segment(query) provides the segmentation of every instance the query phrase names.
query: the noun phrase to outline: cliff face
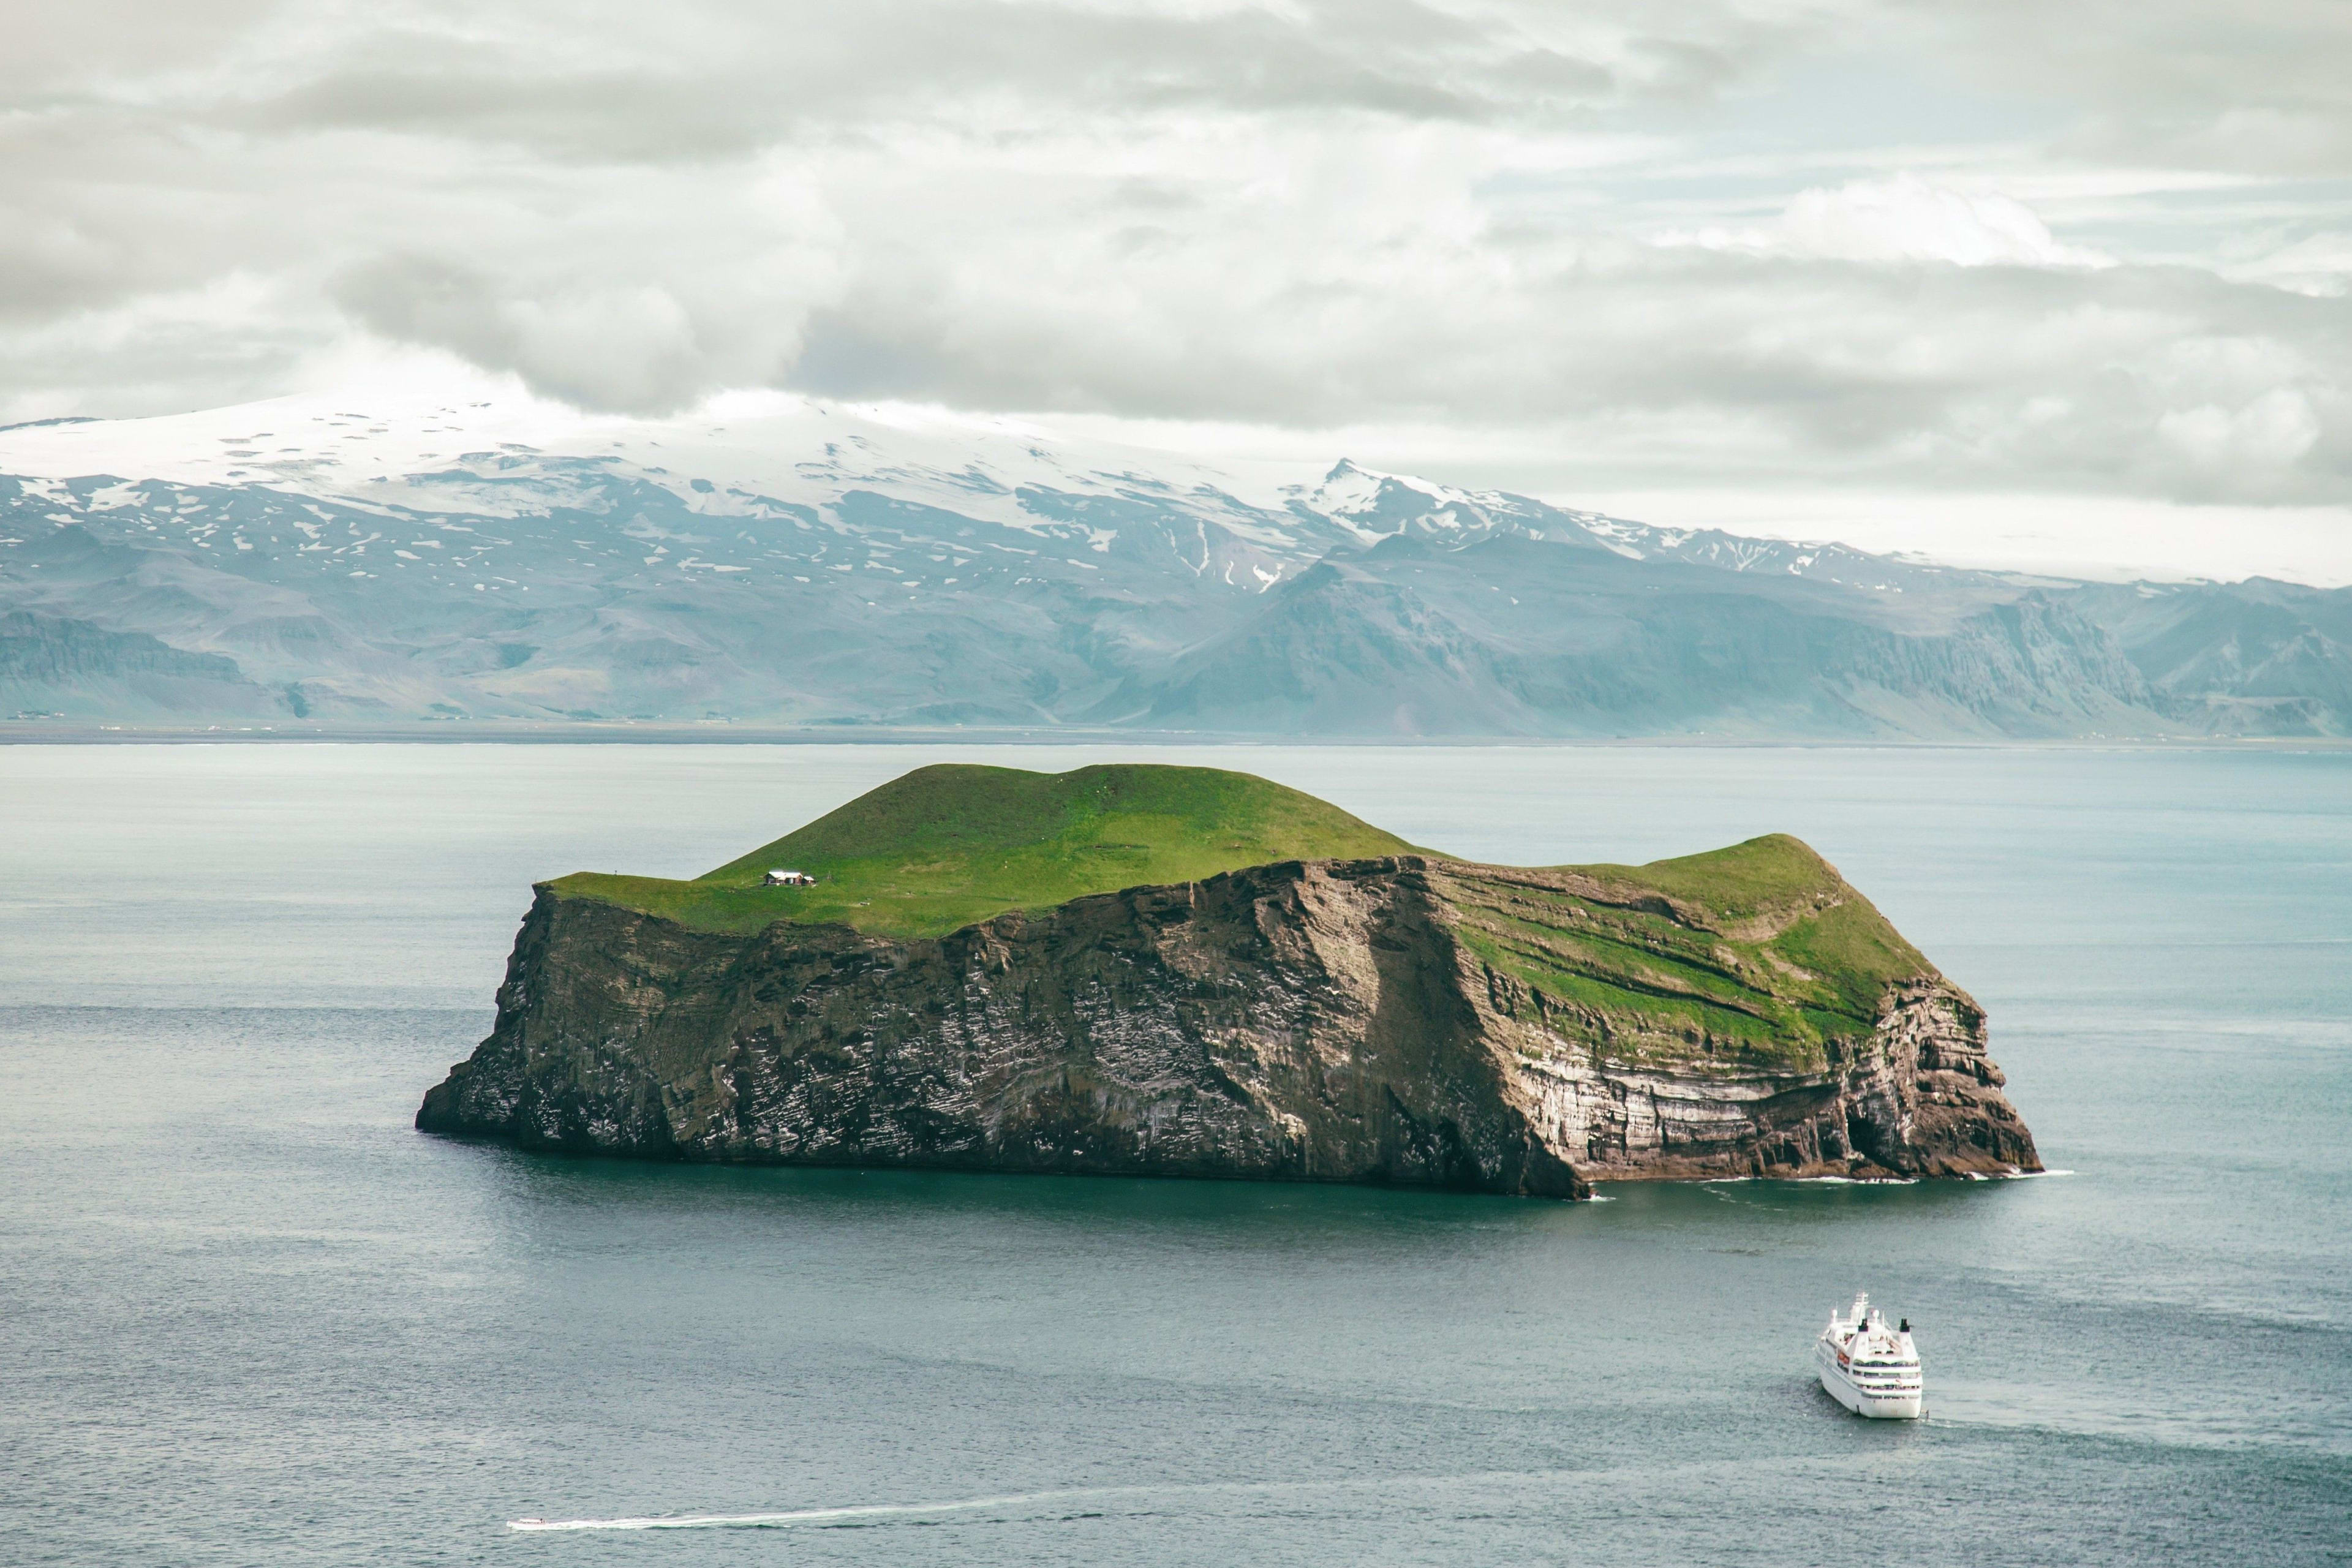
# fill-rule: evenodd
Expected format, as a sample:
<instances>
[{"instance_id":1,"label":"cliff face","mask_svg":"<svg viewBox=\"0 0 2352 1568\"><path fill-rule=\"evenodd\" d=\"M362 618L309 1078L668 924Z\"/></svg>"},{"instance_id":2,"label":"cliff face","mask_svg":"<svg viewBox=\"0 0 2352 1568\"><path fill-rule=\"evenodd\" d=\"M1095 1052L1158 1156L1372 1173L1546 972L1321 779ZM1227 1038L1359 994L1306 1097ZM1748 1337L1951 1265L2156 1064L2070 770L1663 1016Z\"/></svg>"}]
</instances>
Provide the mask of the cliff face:
<instances>
[{"instance_id":1,"label":"cliff face","mask_svg":"<svg viewBox=\"0 0 2352 1568\"><path fill-rule=\"evenodd\" d=\"M182 710L245 717L282 715L288 710L279 695L248 680L233 659L215 654L188 652L141 632L116 632L87 620L16 611L0 613L0 713L23 710L83 718L104 714L136 717L164 715Z\"/></svg>"},{"instance_id":2,"label":"cliff face","mask_svg":"<svg viewBox=\"0 0 2352 1568\"><path fill-rule=\"evenodd\" d=\"M695 1160L1396 1183L1575 1198L1588 1178L1774 1173L1969 1174L2039 1168L2031 1140L1986 1057L1982 1013L1921 962L1851 1016L1820 1005L1822 979L1773 952L1757 919L1812 931L1836 916L1836 898L1726 924L1686 901L1569 872L1475 867L1414 858L1287 863L1007 914L936 940L892 940L838 927L777 924L748 936L701 931L594 900L541 891L517 940L493 1034L424 1100L418 1127L508 1140L526 1147ZM1676 944L1712 953L1722 984L1690 984Z\"/></svg>"}]
</instances>

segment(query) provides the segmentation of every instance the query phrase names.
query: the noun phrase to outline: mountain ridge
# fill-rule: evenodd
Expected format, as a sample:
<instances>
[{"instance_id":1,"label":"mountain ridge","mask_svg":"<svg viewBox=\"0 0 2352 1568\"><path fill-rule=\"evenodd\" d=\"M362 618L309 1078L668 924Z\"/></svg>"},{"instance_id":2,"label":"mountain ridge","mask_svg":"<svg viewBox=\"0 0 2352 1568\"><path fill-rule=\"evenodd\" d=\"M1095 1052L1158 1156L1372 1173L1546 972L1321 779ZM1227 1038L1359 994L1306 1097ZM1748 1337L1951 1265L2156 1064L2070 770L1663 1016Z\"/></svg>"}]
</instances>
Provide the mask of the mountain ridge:
<instances>
[{"instance_id":1,"label":"mountain ridge","mask_svg":"<svg viewBox=\"0 0 2352 1568\"><path fill-rule=\"evenodd\" d=\"M1052 441L999 421L922 422L801 402L731 423L533 425L535 411L415 404L381 416L294 401L169 420L41 424L0 433L0 709L146 725L262 718L355 729L436 721L743 722L775 728L1108 729L1335 735L1675 736L1964 739L2352 734L2352 592L2281 584L2101 585L1637 522L1339 463L1317 473L1265 466L1229 472L1169 455ZM123 669L46 661L31 645L69 637L93 649L125 637L230 663L235 673L162 689Z\"/></svg>"}]
</instances>

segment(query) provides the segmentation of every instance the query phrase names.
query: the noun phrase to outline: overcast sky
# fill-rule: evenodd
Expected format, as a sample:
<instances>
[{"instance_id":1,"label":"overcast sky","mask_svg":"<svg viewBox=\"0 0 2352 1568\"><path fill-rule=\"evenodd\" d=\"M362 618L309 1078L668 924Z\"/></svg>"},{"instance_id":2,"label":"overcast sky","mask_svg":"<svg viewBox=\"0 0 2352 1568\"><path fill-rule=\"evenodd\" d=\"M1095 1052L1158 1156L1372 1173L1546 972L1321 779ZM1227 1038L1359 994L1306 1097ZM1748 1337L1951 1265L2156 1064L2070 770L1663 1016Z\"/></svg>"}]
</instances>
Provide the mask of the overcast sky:
<instances>
[{"instance_id":1,"label":"overcast sky","mask_svg":"<svg viewBox=\"0 0 2352 1568\"><path fill-rule=\"evenodd\" d=\"M661 412L744 385L1028 414L1192 448L1353 456L1648 516L1938 546L2038 527L2042 555L2113 555L2170 532L2242 541L2252 567L2352 553L2352 5L2344 0L666 0L666 4L11 0L0 91L0 418L173 412L465 362L589 409Z\"/></svg>"}]
</instances>

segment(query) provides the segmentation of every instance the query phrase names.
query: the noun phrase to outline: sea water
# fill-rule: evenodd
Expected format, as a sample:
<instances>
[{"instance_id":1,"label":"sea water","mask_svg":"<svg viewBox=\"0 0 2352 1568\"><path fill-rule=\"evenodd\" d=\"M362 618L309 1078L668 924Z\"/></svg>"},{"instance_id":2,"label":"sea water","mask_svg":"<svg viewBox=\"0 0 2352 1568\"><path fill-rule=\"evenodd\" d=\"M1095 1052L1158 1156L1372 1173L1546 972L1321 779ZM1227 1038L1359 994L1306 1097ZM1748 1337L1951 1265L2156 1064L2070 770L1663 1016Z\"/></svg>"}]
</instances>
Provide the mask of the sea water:
<instances>
[{"instance_id":1,"label":"sea water","mask_svg":"<svg viewBox=\"0 0 2352 1568\"><path fill-rule=\"evenodd\" d=\"M2352 753L2278 750L332 746L0 746L0 1563L92 1564L492 1563L2305 1563L2352 1558ZM1989 1184L1609 1185L1591 1205L1349 1187L672 1166L536 1156L417 1135L416 1100L478 1041L530 880L578 868L695 874L918 763L950 758L1053 769L1108 759L1202 762L1252 770L1319 794L1421 844L1512 862L1640 861L1787 829L1820 847L1991 1015L1994 1051L2055 1175ZM1858 1289L1915 1324L1932 1416L1918 1425L1858 1421L1816 1389L1810 1341Z\"/></svg>"}]
</instances>

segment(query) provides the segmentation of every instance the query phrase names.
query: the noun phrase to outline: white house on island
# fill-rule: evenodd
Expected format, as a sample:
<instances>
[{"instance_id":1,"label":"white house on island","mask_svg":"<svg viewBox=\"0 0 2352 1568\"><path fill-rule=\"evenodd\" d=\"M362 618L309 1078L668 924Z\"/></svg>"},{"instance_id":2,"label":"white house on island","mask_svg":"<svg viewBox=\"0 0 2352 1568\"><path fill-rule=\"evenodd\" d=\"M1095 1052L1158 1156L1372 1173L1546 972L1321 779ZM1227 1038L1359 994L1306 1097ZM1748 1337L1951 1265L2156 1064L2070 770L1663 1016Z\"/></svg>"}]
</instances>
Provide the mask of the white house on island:
<instances>
[{"instance_id":1,"label":"white house on island","mask_svg":"<svg viewBox=\"0 0 2352 1568\"><path fill-rule=\"evenodd\" d=\"M769 869L764 878L764 886L789 886L801 887L816 885L817 878L797 869L788 868Z\"/></svg>"}]
</instances>

